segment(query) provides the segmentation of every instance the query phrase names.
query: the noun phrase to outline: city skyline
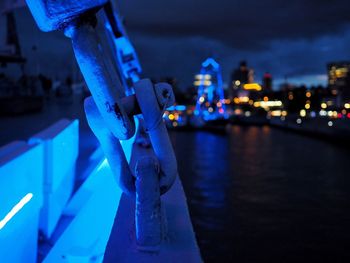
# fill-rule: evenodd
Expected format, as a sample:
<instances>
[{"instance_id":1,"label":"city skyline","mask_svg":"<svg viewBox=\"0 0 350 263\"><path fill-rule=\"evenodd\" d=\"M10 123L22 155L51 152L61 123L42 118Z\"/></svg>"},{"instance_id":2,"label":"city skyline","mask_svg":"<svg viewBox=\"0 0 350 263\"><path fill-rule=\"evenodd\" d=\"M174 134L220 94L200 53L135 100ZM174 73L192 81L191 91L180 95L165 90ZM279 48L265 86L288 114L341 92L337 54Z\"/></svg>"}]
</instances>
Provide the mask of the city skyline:
<instances>
[{"instance_id":1,"label":"city skyline","mask_svg":"<svg viewBox=\"0 0 350 263\"><path fill-rule=\"evenodd\" d=\"M120 8L123 14L132 39L140 54L140 58L144 63L145 71L151 76L163 71L177 76L181 72L198 72L201 63L207 56L212 56L222 64L224 81L227 82L231 72L242 59L248 61L249 66L255 69L257 79L261 79L266 71L270 72L274 77L276 83L284 81L285 77L300 84L304 81L306 85L326 83L326 64L333 61L348 60L350 53L346 45L350 40L349 15L350 4L346 1L295 1L281 2L276 0L260 1L228 1L224 0L219 2L202 1L200 5L195 1L178 1L166 4L159 1L153 1L147 4L136 0L130 1L120 1ZM186 77L184 81L188 83L193 79ZM146 61L153 61L153 65L149 65ZM185 56L186 63L181 63Z\"/></svg>"},{"instance_id":2,"label":"city skyline","mask_svg":"<svg viewBox=\"0 0 350 263\"><path fill-rule=\"evenodd\" d=\"M329 14L325 16L327 3L322 2L318 4L314 15L310 17L310 9L303 9L304 5L296 1L295 7L289 11L290 16L300 20L304 14L305 20L301 28L299 21L294 27L290 21L270 28L254 29L253 25L257 25L259 21L264 25L269 22L254 20L261 19L261 15L254 17L256 10L251 14L252 18L251 25L244 25L250 20L244 17L241 24L235 23L220 29L215 30L214 26L219 24L218 18L207 12L208 20L213 18L212 25L208 21L207 30L203 22L194 21L192 26L182 31L184 23L190 19L185 7L189 7L194 4L179 2L171 5L175 12L184 8L184 14L175 19L174 15L164 16L170 11L163 5L153 1L149 7L142 16L138 10L143 10L143 4L136 1L120 3L120 8L126 23L130 37L139 53L145 75L156 77L173 76L179 80L180 87L184 89L192 84L192 75L199 70L201 62L207 57L211 55L222 64L224 82L228 83L231 72L241 60L247 60L249 66L255 69L255 78L260 81L266 71L273 74L275 89L287 79L297 85L325 85L327 72L326 64L335 61L349 60L350 52L346 46L350 39L350 30L349 23L344 14L349 4L342 2L329 9ZM23 50L24 55L28 57L28 64L35 64L35 56L41 61L41 68L51 72L56 72L59 67L62 75L67 75L72 69L74 64L72 50L68 39L58 33L44 34L37 29L27 9L16 10L17 25L21 42L24 43ZM274 7L273 1L269 1L262 9L270 20L270 24L277 21L277 16L269 17L273 10L281 10L278 5ZM213 6L204 4L195 10L196 15ZM214 14L224 10L225 5L231 5L224 0L221 8L217 6L213 9ZM234 36L238 27L246 28L246 33ZM50 55L55 55L60 59L54 65L49 59ZM323 22L313 28L315 23L309 20L316 17ZM284 26L291 35L287 38L280 28ZM151 29L157 19L162 23L157 28ZM242 4L241 11L249 10L247 6ZM300 15L296 16L295 9L299 10ZM227 20L226 24L236 22L232 20ZM248 44L243 46L242 37ZM155 13L159 14L159 18L153 18ZM32 49L33 45L37 47L36 53ZM279 15L287 14L282 10ZM260 35L265 32L269 37ZM227 18L227 14L223 13L223 17ZM257 42L252 46L251 41ZM52 45L57 48L51 50ZM256 34L259 29L262 33ZM220 32L226 36L221 36ZM328 26L323 25L327 22Z\"/></svg>"}]
</instances>

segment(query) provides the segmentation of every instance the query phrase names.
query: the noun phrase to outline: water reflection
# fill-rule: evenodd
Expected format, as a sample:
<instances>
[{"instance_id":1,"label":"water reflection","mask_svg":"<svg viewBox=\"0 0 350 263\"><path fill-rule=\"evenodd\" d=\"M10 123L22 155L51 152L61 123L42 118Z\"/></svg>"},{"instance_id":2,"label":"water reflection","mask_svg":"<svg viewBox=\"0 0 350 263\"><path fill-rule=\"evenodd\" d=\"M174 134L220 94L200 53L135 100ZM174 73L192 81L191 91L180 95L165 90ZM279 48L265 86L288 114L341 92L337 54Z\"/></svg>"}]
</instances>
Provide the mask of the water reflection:
<instances>
[{"instance_id":1,"label":"water reflection","mask_svg":"<svg viewBox=\"0 0 350 263\"><path fill-rule=\"evenodd\" d=\"M348 175L349 150L336 147L328 143L264 127L236 127L231 129L229 135L224 136L201 132L191 133L177 132L171 134L178 159L180 174L188 199L191 215L203 257L206 262L333 262L339 260L348 262L350 258L347 247L350 242L350 212L348 208L350 197L350 180Z\"/></svg>"}]
</instances>

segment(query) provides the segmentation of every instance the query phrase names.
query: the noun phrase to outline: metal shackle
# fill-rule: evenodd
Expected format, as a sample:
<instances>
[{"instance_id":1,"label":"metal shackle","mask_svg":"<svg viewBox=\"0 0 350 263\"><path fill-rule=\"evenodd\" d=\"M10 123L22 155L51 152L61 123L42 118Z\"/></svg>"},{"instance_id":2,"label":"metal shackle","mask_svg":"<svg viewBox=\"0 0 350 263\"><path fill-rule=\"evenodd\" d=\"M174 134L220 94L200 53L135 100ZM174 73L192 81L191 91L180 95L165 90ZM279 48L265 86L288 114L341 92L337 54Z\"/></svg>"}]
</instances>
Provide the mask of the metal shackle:
<instances>
[{"instance_id":1,"label":"metal shackle","mask_svg":"<svg viewBox=\"0 0 350 263\"><path fill-rule=\"evenodd\" d=\"M146 126L154 152L159 162L160 168L160 192L163 194L168 191L174 182L178 173L177 168L177 163L174 151L163 119L163 112L160 106L161 102L168 106L173 104L175 99L171 86L168 84L163 84L153 85L149 79L144 79L135 83L134 87L137 100L139 106Z\"/></svg>"},{"instance_id":2,"label":"metal shackle","mask_svg":"<svg viewBox=\"0 0 350 263\"><path fill-rule=\"evenodd\" d=\"M136 86L138 87L135 95L128 96L121 99L121 104L127 115L130 116L142 114L149 134L155 155L159 161L160 167L160 193L164 194L171 186L176 177L177 173L176 159L162 118L162 109L173 105L175 100L172 88L168 83L161 83L154 85L148 80L141 80ZM87 118L90 127L98 139L111 166L114 175L118 184L123 192L134 197L135 193L134 177L128 164L126 158L119 141L105 124L105 122L93 98L89 97L85 101L84 105ZM146 83L146 89L139 88ZM146 102L145 97L148 97L150 100ZM156 113L151 116L151 112ZM152 109L158 109L156 112ZM152 103L155 105L148 105ZM141 99L141 105L139 102ZM154 138L160 136L159 138Z\"/></svg>"}]
</instances>

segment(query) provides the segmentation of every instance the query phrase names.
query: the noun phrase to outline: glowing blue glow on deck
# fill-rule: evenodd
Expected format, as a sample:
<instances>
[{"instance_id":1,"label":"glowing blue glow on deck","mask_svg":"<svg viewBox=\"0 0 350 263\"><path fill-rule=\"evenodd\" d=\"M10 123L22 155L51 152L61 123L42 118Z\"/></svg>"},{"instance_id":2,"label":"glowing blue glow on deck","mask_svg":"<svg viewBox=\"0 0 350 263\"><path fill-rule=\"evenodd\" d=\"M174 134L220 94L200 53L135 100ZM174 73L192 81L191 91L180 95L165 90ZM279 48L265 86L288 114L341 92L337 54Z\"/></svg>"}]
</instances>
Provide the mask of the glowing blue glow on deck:
<instances>
[{"instance_id":1,"label":"glowing blue glow on deck","mask_svg":"<svg viewBox=\"0 0 350 263\"><path fill-rule=\"evenodd\" d=\"M0 230L6 226L6 225L19 211L32 199L33 195L32 193L28 193L14 206L11 210L0 222Z\"/></svg>"},{"instance_id":2,"label":"glowing blue glow on deck","mask_svg":"<svg viewBox=\"0 0 350 263\"><path fill-rule=\"evenodd\" d=\"M107 159L105 158L98 168L97 170L97 174L98 173L102 170L109 166Z\"/></svg>"}]
</instances>

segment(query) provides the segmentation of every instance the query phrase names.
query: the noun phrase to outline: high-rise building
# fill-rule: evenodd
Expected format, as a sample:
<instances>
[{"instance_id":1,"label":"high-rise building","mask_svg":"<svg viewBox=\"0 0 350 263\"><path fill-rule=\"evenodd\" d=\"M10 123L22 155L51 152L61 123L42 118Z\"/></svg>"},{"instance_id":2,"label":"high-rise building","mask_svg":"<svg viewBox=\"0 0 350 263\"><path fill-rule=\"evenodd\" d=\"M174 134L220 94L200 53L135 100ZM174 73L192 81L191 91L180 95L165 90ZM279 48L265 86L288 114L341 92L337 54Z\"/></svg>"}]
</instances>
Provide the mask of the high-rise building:
<instances>
[{"instance_id":1,"label":"high-rise building","mask_svg":"<svg viewBox=\"0 0 350 263\"><path fill-rule=\"evenodd\" d=\"M231 79L233 85L237 87L244 84L249 83L249 69L248 69L246 61L241 61L238 68L232 72Z\"/></svg>"},{"instance_id":2,"label":"high-rise building","mask_svg":"<svg viewBox=\"0 0 350 263\"><path fill-rule=\"evenodd\" d=\"M346 61L342 62L330 63L327 65L328 73L328 83L329 87L332 91L333 95L337 95L343 100L350 100L350 62L344 62Z\"/></svg>"},{"instance_id":3,"label":"high-rise building","mask_svg":"<svg viewBox=\"0 0 350 263\"><path fill-rule=\"evenodd\" d=\"M242 97L246 98L252 96L253 99L253 97L257 97L262 90L262 86L257 83L255 83L254 78L254 71L252 68L248 68L247 65L246 61L241 61L238 68L232 72L231 77L231 79L230 98L241 97Z\"/></svg>"}]
</instances>

